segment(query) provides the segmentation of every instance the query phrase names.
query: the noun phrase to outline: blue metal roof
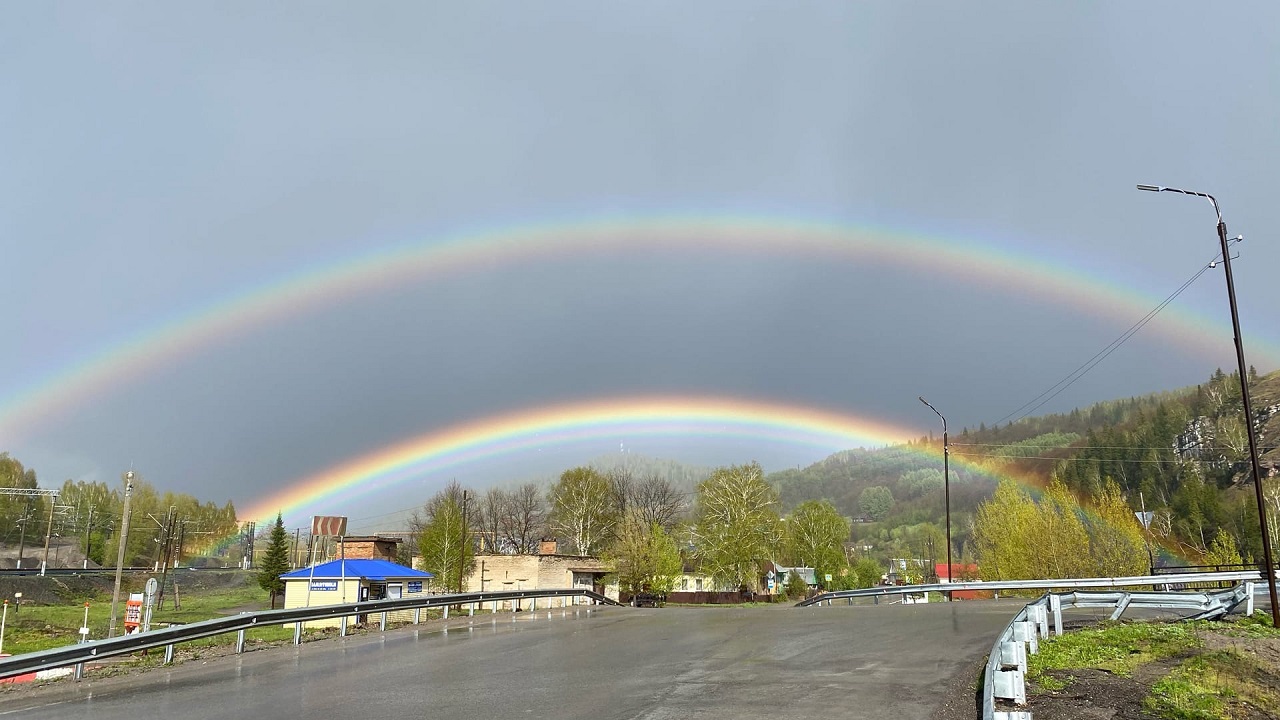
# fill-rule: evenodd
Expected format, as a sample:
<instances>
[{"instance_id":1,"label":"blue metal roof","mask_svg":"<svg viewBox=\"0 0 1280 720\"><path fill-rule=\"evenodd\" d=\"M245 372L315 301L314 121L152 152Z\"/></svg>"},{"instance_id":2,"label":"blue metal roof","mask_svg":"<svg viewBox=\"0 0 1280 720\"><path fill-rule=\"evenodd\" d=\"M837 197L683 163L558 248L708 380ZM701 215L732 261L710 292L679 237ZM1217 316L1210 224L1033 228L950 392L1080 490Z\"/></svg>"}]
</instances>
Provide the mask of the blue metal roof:
<instances>
[{"instance_id":1,"label":"blue metal roof","mask_svg":"<svg viewBox=\"0 0 1280 720\"><path fill-rule=\"evenodd\" d=\"M417 570L384 560L372 559L350 559L346 560L334 560L311 567L303 568L281 575L282 580L316 578L339 579L344 576L349 579L362 578L367 580L382 581L389 579L422 579L435 577L432 573Z\"/></svg>"}]
</instances>

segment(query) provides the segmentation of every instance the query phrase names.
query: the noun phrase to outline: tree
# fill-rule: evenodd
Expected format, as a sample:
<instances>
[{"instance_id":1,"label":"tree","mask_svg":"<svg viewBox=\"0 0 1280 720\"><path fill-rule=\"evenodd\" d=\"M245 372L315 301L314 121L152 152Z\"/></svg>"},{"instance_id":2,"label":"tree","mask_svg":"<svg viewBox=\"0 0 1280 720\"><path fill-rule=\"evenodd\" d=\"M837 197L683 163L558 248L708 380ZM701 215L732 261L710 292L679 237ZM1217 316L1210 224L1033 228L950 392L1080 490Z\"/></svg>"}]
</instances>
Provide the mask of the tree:
<instances>
[{"instance_id":1,"label":"tree","mask_svg":"<svg viewBox=\"0 0 1280 720\"><path fill-rule=\"evenodd\" d=\"M653 473L629 485L628 508L637 513L642 521L648 524L656 523L668 531L674 527L685 507L685 497L668 479Z\"/></svg>"},{"instance_id":2,"label":"tree","mask_svg":"<svg viewBox=\"0 0 1280 720\"><path fill-rule=\"evenodd\" d=\"M1242 565L1243 561L1237 548L1237 543L1225 530L1219 529L1204 559L1206 565Z\"/></svg>"},{"instance_id":3,"label":"tree","mask_svg":"<svg viewBox=\"0 0 1280 720\"><path fill-rule=\"evenodd\" d=\"M1149 560L1141 526L1115 481L1108 480L1094 501L1095 516L1090 528L1090 552L1094 576L1131 576L1145 574L1148 569Z\"/></svg>"},{"instance_id":4,"label":"tree","mask_svg":"<svg viewBox=\"0 0 1280 720\"><path fill-rule=\"evenodd\" d=\"M977 557L982 567L983 576L989 579L1032 579L1040 577L1039 562L1027 540L1038 528L1038 511L1030 496L1017 485L1015 481L1006 479L1001 482L990 500L980 505L975 516L974 539Z\"/></svg>"},{"instance_id":5,"label":"tree","mask_svg":"<svg viewBox=\"0 0 1280 720\"><path fill-rule=\"evenodd\" d=\"M879 585L883 574L883 569L880 564L867 557L861 557L853 565L851 569L853 575L856 576L856 586L859 588L865 588Z\"/></svg>"},{"instance_id":6,"label":"tree","mask_svg":"<svg viewBox=\"0 0 1280 720\"><path fill-rule=\"evenodd\" d=\"M271 609L275 609L276 596L283 594L285 589L285 582L280 576L289 571L289 538L282 520L282 515L278 513L276 520L270 531L267 548L259 564L257 579L259 586L270 595Z\"/></svg>"},{"instance_id":7,"label":"tree","mask_svg":"<svg viewBox=\"0 0 1280 720\"><path fill-rule=\"evenodd\" d=\"M550 522L553 531L569 540L576 552L581 555L591 555L600 551L611 537L618 519L616 499L612 484L607 477L595 469L587 467L577 467L564 472L549 490Z\"/></svg>"},{"instance_id":8,"label":"tree","mask_svg":"<svg viewBox=\"0 0 1280 720\"><path fill-rule=\"evenodd\" d=\"M776 508L778 501L776 492L764 479L762 470L758 463L720 468L698 486L696 523L694 528L696 551L704 570L724 586L757 589L759 563L773 555L781 540L780 521Z\"/></svg>"},{"instance_id":9,"label":"tree","mask_svg":"<svg viewBox=\"0 0 1280 720\"><path fill-rule=\"evenodd\" d=\"M465 491L454 481L434 495L424 506L420 515L416 510L410 520L410 525L417 535L423 569L434 573L436 586L448 590L462 587L462 582L474 569L474 551L464 517Z\"/></svg>"},{"instance_id":10,"label":"tree","mask_svg":"<svg viewBox=\"0 0 1280 720\"><path fill-rule=\"evenodd\" d=\"M859 507L867 516L876 521L883 520L893 507L894 501L892 493L888 487L880 486L872 486L866 488L860 493L858 503Z\"/></svg>"},{"instance_id":11,"label":"tree","mask_svg":"<svg viewBox=\"0 0 1280 720\"><path fill-rule=\"evenodd\" d=\"M545 504L537 484L529 482L522 485L505 495L500 506L499 525L502 545L517 554L530 554L536 552L539 541L544 533L546 525Z\"/></svg>"},{"instance_id":12,"label":"tree","mask_svg":"<svg viewBox=\"0 0 1280 720\"><path fill-rule=\"evenodd\" d=\"M475 526L480 539L482 551L495 554L506 554L512 551L502 544L501 537L503 526L503 518L506 512L507 496L506 492L500 488L490 487L478 501Z\"/></svg>"},{"instance_id":13,"label":"tree","mask_svg":"<svg viewBox=\"0 0 1280 720\"><path fill-rule=\"evenodd\" d=\"M851 530L851 522L839 514L834 506L827 500L809 500L797 506L787 518L785 525L788 560L791 564L815 568L815 577L821 578L828 574L837 576L843 573L847 564L844 553L844 543L849 537Z\"/></svg>"},{"instance_id":14,"label":"tree","mask_svg":"<svg viewBox=\"0 0 1280 720\"><path fill-rule=\"evenodd\" d=\"M909 498L922 496L938 490L944 489L945 480L942 470L935 468L921 468L903 473L898 482L898 486L904 497Z\"/></svg>"},{"instance_id":15,"label":"tree","mask_svg":"<svg viewBox=\"0 0 1280 720\"><path fill-rule=\"evenodd\" d=\"M788 598L803 598L807 596L809 588L804 578L799 571L793 569L788 574L787 581L785 585L785 592Z\"/></svg>"},{"instance_id":16,"label":"tree","mask_svg":"<svg viewBox=\"0 0 1280 720\"><path fill-rule=\"evenodd\" d=\"M676 541L657 523L645 523L638 513L632 513L619 527L617 538L606 557L612 566L622 590L631 594L647 591L664 595L671 592L682 573L683 563Z\"/></svg>"}]
</instances>

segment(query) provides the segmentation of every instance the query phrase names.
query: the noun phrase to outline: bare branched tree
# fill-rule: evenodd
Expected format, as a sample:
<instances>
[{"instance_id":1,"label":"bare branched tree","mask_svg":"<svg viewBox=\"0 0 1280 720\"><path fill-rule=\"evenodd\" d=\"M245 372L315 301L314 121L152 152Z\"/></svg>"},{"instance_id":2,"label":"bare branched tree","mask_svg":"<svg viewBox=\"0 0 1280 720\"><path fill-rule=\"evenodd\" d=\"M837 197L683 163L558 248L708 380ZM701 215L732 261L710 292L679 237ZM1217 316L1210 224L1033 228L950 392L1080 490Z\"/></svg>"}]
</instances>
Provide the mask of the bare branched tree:
<instances>
[{"instance_id":1,"label":"bare branched tree","mask_svg":"<svg viewBox=\"0 0 1280 720\"><path fill-rule=\"evenodd\" d=\"M629 506L645 525L656 524L669 531L675 526L686 508L686 497L668 479L651 473L633 484L630 493Z\"/></svg>"},{"instance_id":2,"label":"bare branched tree","mask_svg":"<svg viewBox=\"0 0 1280 720\"><path fill-rule=\"evenodd\" d=\"M530 554L536 552L539 541L546 529L546 510L541 491L535 483L529 482L505 494L499 525L502 546L517 554Z\"/></svg>"}]
</instances>

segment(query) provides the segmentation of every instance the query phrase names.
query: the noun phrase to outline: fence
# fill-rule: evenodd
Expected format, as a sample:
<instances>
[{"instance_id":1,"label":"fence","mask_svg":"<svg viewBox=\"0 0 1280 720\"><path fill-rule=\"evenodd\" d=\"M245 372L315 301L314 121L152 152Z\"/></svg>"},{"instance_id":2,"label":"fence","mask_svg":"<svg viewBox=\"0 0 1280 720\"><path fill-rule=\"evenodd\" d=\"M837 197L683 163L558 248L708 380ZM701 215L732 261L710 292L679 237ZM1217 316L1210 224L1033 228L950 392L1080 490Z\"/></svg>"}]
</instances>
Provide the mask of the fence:
<instances>
[{"instance_id":1,"label":"fence","mask_svg":"<svg viewBox=\"0 0 1280 720\"><path fill-rule=\"evenodd\" d=\"M796 606L830 605L833 600L866 597L907 596L933 592L940 593L969 590L998 592L1005 591L1104 588L1138 588L1142 587L1161 588L1189 583L1205 583L1224 582L1235 583L1249 581L1258 582L1263 580L1261 572L1255 569L1225 572L1198 572L1176 575L1132 576L1105 578L1090 578L961 582L920 585L887 586L826 592L800 602Z\"/></svg>"},{"instance_id":2,"label":"fence","mask_svg":"<svg viewBox=\"0 0 1280 720\"><path fill-rule=\"evenodd\" d=\"M294 628L294 644L300 644L304 622L340 617L342 635L346 633L345 618L354 615L379 616L381 630L385 631L390 613L412 611L415 625L421 620L421 609L443 606L446 618L450 607L466 608L472 614L489 606L496 613L501 603L509 603L513 609L537 610L539 599L547 600L547 608L558 598L562 607L584 600L593 605L601 604L618 605L615 601L586 588L565 589L468 593L360 602L290 609L258 611L47 650L0 659L0 679L49 669L75 666L77 678L83 674L83 663L149 649L165 647L165 664L172 662L175 644L237 631L236 653L243 652L246 630L261 626L293 624Z\"/></svg>"}]
</instances>

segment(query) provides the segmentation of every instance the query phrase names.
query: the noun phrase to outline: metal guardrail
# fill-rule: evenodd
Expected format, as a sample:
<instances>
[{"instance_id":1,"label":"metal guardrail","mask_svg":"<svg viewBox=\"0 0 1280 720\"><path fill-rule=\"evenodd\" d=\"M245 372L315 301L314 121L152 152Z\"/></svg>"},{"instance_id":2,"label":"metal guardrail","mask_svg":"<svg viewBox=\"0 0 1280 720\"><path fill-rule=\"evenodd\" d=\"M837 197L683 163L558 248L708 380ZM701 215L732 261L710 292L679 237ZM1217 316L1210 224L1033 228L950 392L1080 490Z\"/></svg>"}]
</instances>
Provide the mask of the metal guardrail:
<instances>
[{"instance_id":1,"label":"metal guardrail","mask_svg":"<svg viewBox=\"0 0 1280 720\"><path fill-rule=\"evenodd\" d=\"M1026 705L1025 678L1027 667L1026 653L1036 654L1039 639L1049 637L1051 618L1056 636L1063 635L1062 607L1115 607L1110 619L1116 620L1129 608L1165 609L1196 613L1182 619L1211 619L1224 616L1243 603L1247 603L1246 615L1253 612L1254 582L1243 582L1232 589L1206 593L1156 592L1135 593L1119 592L1093 593L1079 592L1047 594L1024 607L996 639L985 665L983 683L983 720L1031 720L1030 711L997 711L997 700L1009 701L1018 706Z\"/></svg>"},{"instance_id":2,"label":"metal guardrail","mask_svg":"<svg viewBox=\"0 0 1280 720\"><path fill-rule=\"evenodd\" d=\"M961 582L918 585L888 586L826 592L797 603L797 607L825 604L830 604L831 600L902 595L916 595L931 592L945 592L970 590L987 591L1018 590L1035 590L1139 587L1148 586L1156 587L1196 582L1259 582L1263 580L1260 570L1255 569L1213 573L1199 572L1174 575L1161 575L1095 578Z\"/></svg>"},{"instance_id":3,"label":"metal guardrail","mask_svg":"<svg viewBox=\"0 0 1280 720\"><path fill-rule=\"evenodd\" d=\"M243 652L245 630L261 626L295 624L294 644L301 643L302 623L354 615L381 615L381 629L386 630L387 613L444 606L446 618L449 606L469 606L472 613L483 603L492 603L496 613L498 603L513 602L513 611L520 601L531 601L530 611L537 610L537 600L544 598L584 598L595 604L621 605L615 601L586 588L466 593L371 601L253 612L94 641L0 659L0 679L43 670L81 665L83 663L160 647L166 648L165 663L172 662L174 645L190 641L233 632L241 633L236 645L236 653ZM78 666L77 677L83 669ZM420 620L416 613L414 623ZM345 622L341 628L345 635Z\"/></svg>"}]
</instances>

